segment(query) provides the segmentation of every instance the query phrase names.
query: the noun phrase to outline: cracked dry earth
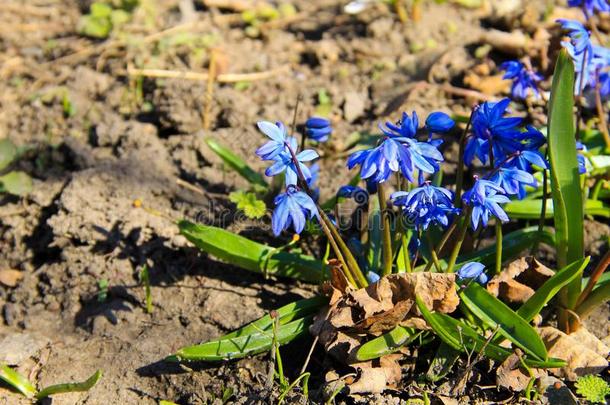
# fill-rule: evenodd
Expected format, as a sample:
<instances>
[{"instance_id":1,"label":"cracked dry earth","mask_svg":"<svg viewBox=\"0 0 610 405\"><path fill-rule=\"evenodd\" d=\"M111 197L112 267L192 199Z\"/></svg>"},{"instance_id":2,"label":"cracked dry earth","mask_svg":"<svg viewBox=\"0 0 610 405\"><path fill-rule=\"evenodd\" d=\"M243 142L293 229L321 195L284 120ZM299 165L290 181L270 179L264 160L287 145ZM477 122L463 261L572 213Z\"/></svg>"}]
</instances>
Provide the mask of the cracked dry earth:
<instances>
[{"instance_id":1,"label":"cracked dry earth","mask_svg":"<svg viewBox=\"0 0 610 405\"><path fill-rule=\"evenodd\" d=\"M0 286L0 354L41 386L84 379L100 368L105 375L90 392L55 396L52 404L153 404L162 398L187 404L210 403L230 386L238 403L266 402L260 388L266 383L267 361L264 356L224 364L200 365L193 370L165 364L160 360L180 347L215 338L300 297L311 297L315 287L285 280L269 280L217 262L198 253L178 232L174 221L184 218L225 227L277 245L252 229L269 226L268 217L258 223L240 217L226 195L246 183L224 167L203 141L210 134L259 169L252 152L262 139L252 123L262 119L290 121L298 94L303 101L297 115L300 122L313 113L319 89L325 89L331 97L335 133L332 148L341 149L353 131L372 131L376 122L399 110L467 112L469 103L447 97L438 87L413 85L428 77L440 82L459 79L476 62L467 46L480 38L482 25L476 13L447 4L425 3L421 25L403 27L384 4L357 18L339 14L342 3L332 0L294 2L304 18L268 31L262 38L248 38L241 25L227 24L219 10L196 7L194 34L214 36L230 73L263 71L286 65L290 68L266 80L251 82L244 91L231 84L216 84L210 112L211 130L202 130L206 82L145 79L142 91L148 110L129 102L132 83L125 75L126 63L158 57L154 40L137 47L100 48L105 43L78 36L77 23L88 2L61 0L4 0L0 7L0 135L29 148L18 167L34 176L33 193L24 199L3 196L0 207L0 268L18 269L23 277L15 287ZM156 8L153 33L181 23L179 1L150 1ZM321 192L327 194L349 178L342 159L321 161L326 179ZM287 347L288 368L296 373L305 360L309 342L298 341ZM147 315L138 273L145 264L150 270L154 311ZM177 53L160 61L165 69L202 69L189 65L189 55ZM594 222L588 235L594 245L610 234L608 224ZM29 403L0 386L0 404ZM437 46L414 55L412 47L431 38ZM361 401L396 403L400 397L390 394ZM606 333L607 311L596 317L600 334ZM67 115L62 106L62 94L67 94L75 111ZM314 360L320 382L325 365L320 354ZM105 300L100 300L100 281L108 284ZM142 31L134 15L134 36ZM446 154L453 163L455 152Z\"/></svg>"}]
</instances>

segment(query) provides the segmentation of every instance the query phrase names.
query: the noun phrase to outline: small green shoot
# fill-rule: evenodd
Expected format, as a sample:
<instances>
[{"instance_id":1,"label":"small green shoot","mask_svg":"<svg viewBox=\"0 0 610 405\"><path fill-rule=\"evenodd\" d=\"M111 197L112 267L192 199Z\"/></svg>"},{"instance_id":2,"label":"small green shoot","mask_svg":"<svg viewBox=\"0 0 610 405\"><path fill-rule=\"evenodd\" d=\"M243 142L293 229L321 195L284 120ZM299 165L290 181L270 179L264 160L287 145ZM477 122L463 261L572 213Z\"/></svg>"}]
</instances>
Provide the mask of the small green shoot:
<instances>
[{"instance_id":1,"label":"small green shoot","mask_svg":"<svg viewBox=\"0 0 610 405\"><path fill-rule=\"evenodd\" d=\"M605 404L606 402L605 397L610 395L610 385L604 380L600 376L588 375L587 376L579 377L575 385L577 389L577 394L581 395L587 401L591 403L598 403Z\"/></svg>"},{"instance_id":2,"label":"small green shoot","mask_svg":"<svg viewBox=\"0 0 610 405\"><path fill-rule=\"evenodd\" d=\"M109 284L108 280L104 278L105 279L102 279L98 280L98 288L97 299L99 303L104 302L107 300L108 292L108 288Z\"/></svg>"},{"instance_id":3,"label":"small green shoot","mask_svg":"<svg viewBox=\"0 0 610 405\"><path fill-rule=\"evenodd\" d=\"M150 314L153 312L153 308L151 290L150 283L149 270L147 265L144 265L139 274L140 282L144 284L145 290L145 298L146 312Z\"/></svg>"},{"instance_id":4,"label":"small green shoot","mask_svg":"<svg viewBox=\"0 0 610 405\"><path fill-rule=\"evenodd\" d=\"M37 401L56 394L74 392L82 392L90 390L98 382L102 376L101 370L98 370L85 381L76 383L65 383L48 386L39 392L35 387L26 377L11 368L5 364L0 364L0 380L2 380L28 398L36 398Z\"/></svg>"},{"instance_id":5,"label":"small green shoot","mask_svg":"<svg viewBox=\"0 0 610 405\"><path fill-rule=\"evenodd\" d=\"M325 89L320 89L317 96L318 100L318 104L315 110L315 115L323 117L329 117L333 107L332 100L328 93Z\"/></svg>"},{"instance_id":6,"label":"small green shoot","mask_svg":"<svg viewBox=\"0 0 610 405\"><path fill-rule=\"evenodd\" d=\"M266 206L264 201L258 199L255 193L251 192L240 191L236 191L229 194L229 200L236 204L238 209L244 212L247 217L251 219L260 219L265 215L266 211Z\"/></svg>"},{"instance_id":7,"label":"small green shoot","mask_svg":"<svg viewBox=\"0 0 610 405\"><path fill-rule=\"evenodd\" d=\"M19 171L8 171L8 172L0 176L0 193L6 192L7 193L18 196L24 196L30 192L32 188L32 180L26 173ZM7 138L2 138L0 141L0 173L8 169L11 164L17 160L20 154L20 150Z\"/></svg>"}]
</instances>

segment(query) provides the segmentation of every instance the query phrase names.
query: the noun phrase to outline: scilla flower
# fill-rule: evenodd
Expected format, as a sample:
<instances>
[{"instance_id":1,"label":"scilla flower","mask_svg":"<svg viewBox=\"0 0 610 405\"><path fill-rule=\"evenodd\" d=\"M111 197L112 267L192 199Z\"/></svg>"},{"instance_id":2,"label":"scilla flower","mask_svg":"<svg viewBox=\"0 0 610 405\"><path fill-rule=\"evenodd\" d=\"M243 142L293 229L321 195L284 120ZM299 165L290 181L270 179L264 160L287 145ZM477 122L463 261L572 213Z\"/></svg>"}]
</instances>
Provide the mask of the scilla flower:
<instances>
[{"instance_id":1,"label":"scilla flower","mask_svg":"<svg viewBox=\"0 0 610 405\"><path fill-rule=\"evenodd\" d=\"M319 142L323 142L327 141L329 137L332 132L332 129L330 121L324 118L316 117L311 117L306 121L305 128L305 132L306 136L315 141Z\"/></svg>"},{"instance_id":2,"label":"scilla flower","mask_svg":"<svg viewBox=\"0 0 610 405\"><path fill-rule=\"evenodd\" d=\"M426 183L420 187L416 188L409 192L405 192L401 191L393 193L391 197L393 204L402 208L402 212L407 221L409 226L422 227L425 231L431 223L443 226L448 226L448 215L458 212L453 206L452 197L452 193L446 189Z\"/></svg>"},{"instance_id":3,"label":"scilla flower","mask_svg":"<svg viewBox=\"0 0 610 405\"><path fill-rule=\"evenodd\" d=\"M319 214L316 206L313 200L305 192L301 191L295 185L289 185L284 193L278 195L274 201L275 207L272 218L272 228L275 235L277 236L284 230L292 226L296 233L300 234L303 230L307 219L311 219Z\"/></svg>"},{"instance_id":4,"label":"scilla flower","mask_svg":"<svg viewBox=\"0 0 610 405\"><path fill-rule=\"evenodd\" d=\"M588 18L596 12L610 12L610 5L607 0L568 0L568 6L573 7L581 7L585 12L586 17Z\"/></svg>"},{"instance_id":5,"label":"scilla flower","mask_svg":"<svg viewBox=\"0 0 610 405\"><path fill-rule=\"evenodd\" d=\"M465 148L464 158L467 165L471 165L475 155L484 165L489 158L490 149L489 144L491 143L495 161L501 160L521 147L519 142L520 132L517 127L521 124L522 119L518 117L504 117L507 108L510 103L510 99L506 98L498 102L485 102L477 107L472 116L472 134L469 138Z\"/></svg>"},{"instance_id":6,"label":"scilla flower","mask_svg":"<svg viewBox=\"0 0 610 405\"><path fill-rule=\"evenodd\" d=\"M499 68L505 71L503 78L512 80L511 95L512 93L513 98L525 100L531 92L536 99L540 98L540 94L538 88L538 83L543 79L542 75L530 69L526 68L524 64L515 60L511 60L501 64Z\"/></svg>"},{"instance_id":7,"label":"scilla flower","mask_svg":"<svg viewBox=\"0 0 610 405\"><path fill-rule=\"evenodd\" d=\"M503 189L492 181L480 179L476 179L475 183L471 189L464 193L463 198L464 203L471 207L472 211L471 220L471 227L476 230L482 221L483 226L487 226L490 214L494 216L499 220L506 223L509 219L506 213L500 205L510 201Z\"/></svg>"},{"instance_id":8,"label":"scilla flower","mask_svg":"<svg viewBox=\"0 0 610 405\"><path fill-rule=\"evenodd\" d=\"M336 197L341 198L349 198L354 200L357 204L362 205L368 203L369 197L369 193L365 190L357 186L345 185L340 187L336 194Z\"/></svg>"},{"instance_id":9,"label":"scilla flower","mask_svg":"<svg viewBox=\"0 0 610 405\"><path fill-rule=\"evenodd\" d=\"M304 163L316 159L319 155L314 150L308 149L297 153L295 156L299 166L297 170L292 154L294 153L285 151L274 157L274 163L265 170L265 175L272 177L285 171L285 180L286 186L297 184L299 169L305 180L309 182L311 180L312 174L309 168ZM287 143L287 147L294 151L297 149L296 139L291 138L291 142Z\"/></svg>"},{"instance_id":10,"label":"scilla flower","mask_svg":"<svg viewBox=\"0 0 610 405\"><path fill-rule=\"evenodd\" d=\"M529 173L515 167L502 167L497 169L490 180L499 186L509 195L517 195L519 199L523 199L526 194L525 186L537 187L537 180Z\"/></svg>"},{"instance_id":11,"label":"scilla flower","mask_svg":"<svg viewBox=\"0 0 610 405\"><path fill-rule=\"evenodd\" d=\"M485 272L485 267L482 263L474 262L470 262L463 265L457 272L458 281L460 282L473 279L480 284L483 285L487 284L488 280L488 277Z\"/></svg>"},{"instance_id":12,"label":"scilla flower","mask_svg":"<svg viewBox=\"0 0 610 405\"><path fill-rule=\"evenodd\" d=\"M271 160L286 150L286 143L294 142L296 145L296 139L288 137L285 125L281 122L274 124L272 122L264 121L259 121L257 125L260 131L270 138L272 140L257 149L255 153L263 160Z\"/></svg>"}]
</instances>

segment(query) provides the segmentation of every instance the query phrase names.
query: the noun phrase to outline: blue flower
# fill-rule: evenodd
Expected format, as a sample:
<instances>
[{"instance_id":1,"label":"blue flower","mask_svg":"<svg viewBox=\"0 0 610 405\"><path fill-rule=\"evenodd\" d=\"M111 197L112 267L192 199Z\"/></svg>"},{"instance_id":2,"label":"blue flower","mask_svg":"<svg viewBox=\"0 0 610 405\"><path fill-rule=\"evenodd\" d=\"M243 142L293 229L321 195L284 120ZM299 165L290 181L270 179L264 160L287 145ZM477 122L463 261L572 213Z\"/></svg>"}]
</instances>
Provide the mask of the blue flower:
<instances>
[{"instance_id":1,"label":"blue flower","mask_svg":"<svg viewBox=\"0 0 610 405\"><path fill-rule=\"evenodd\" d=\"M401 207L408 226L422 227L425 231L431 223L443 226L448 226L448 216L459 211L453 207L452 197L452 193L445 188L433 186L427 183L420 187L416 188L409 192L398 191L392 194L391 199L394 205Z\"/></svg>"},{"instance_id":2,"label":"blue flower","mask_svg":"<svg viewBox=\"0 0 610 405\"><path fill-rule=\"evenodd\" d=\"M332 129L330 121L324 118L316 117L311 117L306 121L305 128L305 134L311 139L318 142L323 142L327 141L329 137L332 132Z\"/></svg>"},{"instance_id":3,"label":"blue flower","mask_svg":"<svg viewBox=\"0 0 610 405\"><path fill-rule=\"evenodd\" d=\"M463 198L464 203L468 205L472 208L471 225L475 231L478 227L481 221L483 226L487 226L490 214L494 216L499 220L506 223L509 219L507 215L500 205L510 201L501 187L489 180L477 179L471 189L464 193Z\"/></svg>"},{"instance_id":4,"label":"blue flower","mask_svg":"<svg viewBox=\"0 0 610 405\"><path fill-rule=\"evenodd\" d=\"M277 236L284 230L292 226L296 233L300 234L303 230L307 219L311 219L319 214L316 205L309 195L301 191L295 185L289 185L284 193L278 195L274 200L275 208L272 218L272 228L275 235Z\"/></svg>"},{"instance_id":5,"label":"blue flower","mask_svg":"<svg viewBox=\"0 0 610 405\"><path fill-rule=\"evenodd\" d=\"M369 193L365 190L357 186L345 185L340 187L336 195L339 198L349 198L354 199L355 202L360 205L363 205L367 203L369 198Z\"/></svg>"},{"instance_id":6,"label":"blue flower","mask_svg":"<svg viewBox=\"0 0 610 405\"><path fill-rule=\"evenodd\" d=\"M454 120L450 118L450 116L445 113L441 112L433 112L427 116L425 125L427 130L431 133L444 133L450 131L455 125Z\"/></svg>"},{"instance_id":7,"label":"blue flower","mask_svg":"<svg viewBox=\"0 0 610 405\"><path fill-rule=\"evenodd\" d=\"M417 115L414 111L411 117L403 113L402 120L394 124L387 122L385 127L380 125L380 129L385 136L378 146L371 149L354 152L348 159L347 165L350 170L357 165L361 165L360 177L366 180L370 179L378 183L386 181L392 173L400 171L407 180L414 182L413 170L417 169L421 172L434 173L440 169L439 162L444 160L438 148L442 140L431 140L427 142L420 142L415 138L419 123Z\"/></svg>"},{"instance_id":8,"label":"blue flower","mask_svg":"<svg viewBox=\"0 0 610 405\"><path fill-rule=\"evenodd\" d=\"M510 154L520 149L520 141L519 143L520 132L517 127L521 124L522 119L518 117L504 117L505 112L511 100L507 98L497 102L486 102L478 106L473 113L471 125L472 127L472 136L469 138L465 148L464 158L466 165L471 165L475 155L484 165L489 158L490 148L489 146L491 141L495 161L503 160Z\"/></svg>"},{"instance_id":9,"label":"blue flower","mask_svg":"<svg viewBox=\"0 0 610 405\"><path fill-rule=\"evenodd\" d=\"M584 155L583 153L587 152L587 147L583 144L581 142L577 141L576 143L577 153L578 166L579 170L579 174L583 174L587 172L586 164L586 160Z\"/></svg>"},{"instance_id":10,"label":"blue flower","mask_svg":"<svg viewBox=\"0 0 610 405\"><path fill-rule=\"evenodd\" d=\"M419 126L419 122L418 117L414 110L411 117L405 112L402 113L401 119L394 124L390 122L386 122L386 128L380 125L379 127L384 134L391 137L400 137L415 138Z\"/></svg>"},{"instance_id":11,"label":"blue flower","mask_svg":"<svg viewBox=\"0 0 610 405\"><path fill-rule=\"evenodd\" d=\"M506 162L505 166L510 167L515 167L521 170L531 173L533 170L532 165L534 165L544 169L548 169L548 164L539 150L540 147L546 143L546 139L543 134L532 126L527 126L527 130L520 134L521 149L515 152L508 162Z\"/></svg>"},{"instance_id":12,"label":"blue flower","mask_svg":"<svg viewBox=\"0 0 610 405\"><path fill-rule=\"evenodd\" d=\"M508 79L513 80L511 91L512 96L517 99L527 99L530 89L536 99L540 98L540 94L538 88L538 82L544 79L542 75L530 69L527 69L524 64L518 61L513 60L505 62L500 65L500 70L506 71L506 72L502 79Z\"/></svg>"},{"instance_id":13,"label":"blue flower","mask_svg":"<svg viewBox=\"0 0 610 405\"><path fill-rule=\"evenodd\" d=\"M585 14L587 18L591 17L595 12L610 12L610 4L608 4L607 0L568 0L568 6L573 7L581 7L585 10Z\"/></svg>"},{"instance_id":14,"label":"blue flower","mask_svg":"<svg viewBox=\"0 0 610 405\"><path fill-rule=\"evenodd\" d=\"M502 188L508 195L517 195L519 199L523 199L526 194L525 186L537 187L537 180L529 173L515 167L501 167L496 169L496 171L490 179L492 181Z\"/></svg>"},{"instance_id":15,"label":"blue flower","mask_svg":"<svg viewBox=\"0 0 610 405\"><path fill-rule=\"evenodd\" d=\"M281 153L286 151L286 143L294 142L296 146L296 139L287 136L287 131L285 125L281 122L277 122L276 124L266 121L259 121L257 125L260 131L266 135L272 140L257 149L255 153L263 160L272 160Z\"/></svg>"},{"instance_id":16,"label":"blue flower","mask_svg":"<svg viewBox=\"0 0 610 405\"><path fill-rule=\"evenodd\" d=\"M380 277L378 274L372 271L368 271L366 275L366 277L369 283L372 284L377 283L375 282L379 281Z\"/></svg>"},{"instance_id":17,"label":"blue flower","mask_svg":"<svg viewBox=\"0 0 610 405\"><path fill-rule=\"evenodd\" d=\"M465 264L457 271L458 281L463 281L467 280L472 279L476 280L479 284L483 285L487 284L488 280L488 276L484 271L486 266L481 263L477 262L470 262Z\"/></svg>"},{"instance_id":18,"label":"blue flower","mask_svg":"<svg viewBox=\"0 0 610 405\"><path fill-rule=\"evenodd\" d=\"M568 35L570 38L570 42L573 47L574 54L580 54L588 50L592 47L589 31L579 22L575 20L562 19L558 19L557 22L560 23L563 30L568 31Z\"/></svg>"},{"instance_id":19,"label":"blue flower","mask_svg":"<svg viewBox=\"0 0 610 405\"><path fill-rule=\"evenodd\" d=\"M296 185L298 180L298 171L292 157L292 153L284 151L273 158L274 163L265 170L265 175L272 177L285 171L285 180L286 186L292 185ZM299 168L305 180L309 182L311 180L312 174L309 168L303 163L316 159L319 155L314 150L308 149L298 153L295 157L298 162ZM286 146L294 151L297 147L296 143L296 139L292 138L290 142Z\"/></svg>"}]
</instances>

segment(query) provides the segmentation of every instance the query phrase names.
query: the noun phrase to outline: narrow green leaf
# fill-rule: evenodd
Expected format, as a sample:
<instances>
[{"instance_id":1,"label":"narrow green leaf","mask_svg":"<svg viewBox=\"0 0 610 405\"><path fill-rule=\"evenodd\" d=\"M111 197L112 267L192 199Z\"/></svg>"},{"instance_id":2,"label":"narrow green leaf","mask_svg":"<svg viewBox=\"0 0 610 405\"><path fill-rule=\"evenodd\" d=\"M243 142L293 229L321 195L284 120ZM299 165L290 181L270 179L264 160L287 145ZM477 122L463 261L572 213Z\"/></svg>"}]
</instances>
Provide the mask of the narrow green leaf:
<instances>
[{"instance_id":1,"label":"narrow green leaf","mask_svg":"<svg viewBox=\"0 0 610 405\"><path fill-rule=\"evenodd\" d=\"M584 254L583 211L582 191L580 185L576 147L574 118L574 68L572 60L566 51L562 50L558 57L553 78L549 107L548 150L551 167L550 172L551 187L554 210L554 219L556 234L557 262L560 267L564 267L569 263L582 259ZM567 306L572 307L577 297L575 293L580 287L580 277L568 287L570 291Z\"/></svg>"},{"instance_id":2,"label":"narrow green leaf","mask_svg":"<svg viewBox=\"0 0 610 405\"><path fill-rule=\"evenodd\" d=\"M527 322L531 321L542 309L563 287L567 285L582 273L588 263L590 258L588 257L573 263L562 269L549 279L517 310L517 314L523 318Z\"/></svg>"},{"instance_id":3,"label":"narrow green leaf","mask_svg":"<svg viewBox=\"0 0 610 405\"><path fill-rule=\"evenodd\" d=\"M194 346L183 348L176 352L176 354L169 359L176 359L180 361L217 361L241 358L270 350L273 342L273 336L272 331L268 330L231 338L217 340ZM313 320L313 314L306 317L293 321L281 326L277 332L277 343L284 344L308 333L308 329Z\"/></svg>"},{"instance_id":4,"label":"narrow green leaf","mask_svg":"<svg viewBox=\"0 0 610 405\"><path fill-rule=\"evenodd\" d=\"M419 297L415 297L419 309L426 321L441 340L449 346L456 350L466 353L478 353L484 349L484 354L486 357L499 362L503 361L513 352L508 349L491 342L467 324L448 315L439 313L431 313ZM565 361L557 359L549 359L544 361L534 358L526 357L525 362L530 366L544 368L552 368L565 366Z\"/></svg>"},{"instance_id":5,"label":"narrow green leaf","mask_svg":"<svg viewBox=\"0 0 610 405\"><path fill-rule=\"evenodd\" d=\"M519 219L536 219L540 218L542 204L542 200L538 199L534 199L530 200L518 200L512 201L503 207L510 218ZM589 199L585 201L584 213L588 215L610 218L610 206L606 205L601 201ZM553 200L547 200L545 215L546 219L554 217Z\"/></svg>"},{"instance_id":6,"label":"narrow green leaf","mask_svg":"<svg viewBox=\"0 0 610 405\"><path fill-rule=\"evenodd\" d=\"M227 148L223 146L215 140L211 138L206 138L205 141L212 151L214 151L223 161L226 164L233 169L253 185L267 188L268 186L263 176L250 167L246 162Z\"/></svg>"},{"instance_id":7,"label":"narrow green leaf","mask_svg":"<svg viewBox=\"0 0 610 405\"><path fill-rule=\"evenodd\" d=\"M153 312L153 307L151 290L150 283L149 270L147 265L144 265L139 274L140 282L144 284L145 290L145 302L146 312L150 314Z\"/></svg>"},{"instance_id":8,"label":"narrow green leaf","mask_svg":"<svg viewBox=\"0 0 610 405\"><path fill-rule=\"evenodd\" d=\"M460 297L464 303L472 312L476 316L480 319L492 329L498 328L498 333L506 338L522 349L527 353L532 355L541 360L546 360L548 356L546 348L542 340L532 326L501 301L493 296L477 283L470 283L467 287L459 292Z\"/></svg>"},{"instance_id":9,"label":"narrow green leaf","mask_svg":"<svg viewBox=\"0 0 610 405\"><path fill-rule=\"evenodd\" d=\"M0 171L6 168L12 162L16 159L18 151L16 146L7 138L2 138L0 141Z\"/></svg>"},{"instance_id":10,"label":"narrow green leaf","mask_svg":"<svg viewBox=\"0 0 610 405\"><path fill-rule=\"evenodd\" d=\"M297 279L304 281L316 283L325 279L326 273L324 263L310 256L282 251L278 251L273 248L232 233L221 228L193 223L185 220L178 222L180 233L201 250L212 255L221 260L247 270L263 274L269 274Z\"/></svg>"},{"instance_id":11,"label":"narrow green leaf","mask_svg":"<svg viewBox=\"0 0 610 405\"><path fill-rule=\"evenodd\" d=\"M371 202L370 208L368 229L369 233L368 238L368 253L367 257L368 261L368 268L371 269L376 270L380 268L382 237L382 217L379 205L378 199L374 198Z\"/></svg>"},{"instance_id":12,"label":"narrow green leaf","mask_svg":"<svg viewBox=\"0 0 610 405\"><path fill-rule=\"evenodd\" d=\"M4 381L12 387L28 398L31 398L35 396L37 391L36 389L25 376L22 375L5 364L0 364L0 379Z\"/></svg>"},{"instance_id":13,"label":"narrow green leaf","mask_svg":"<svg viewBox=\"0 0 610 405\"><path fill-rule=\"evenodd\" d=\"M586 299L576 308L576 312L583 318L585 317L598 306L601 305L610 300L610 279L597 282L596 286Z\"/></svg>"},{"instance_id":14,"label":"narrow green leaf","mask_svg":"<svg viewBox=\"0 0 610 405\"><path fill-rule=\"evenodd\" d=\"M24 196L32 191L32 180L30 176L23 172L19 171L12 171L0 177L0 188L4 191L17 196Z\"/></svg>"},{"instance_id":15,"label":"narrow green leaf","mask_svg":"<svg viewBox=\"0 0 610 405\"><path fill-rule=\"evenodd\" d=\"M398 326L391 331L369 341L364 344L357 350L356 357L357 361L365 361L375 359L394 352L413 341L421 332L418 332L413 329L400 326Z\"/></svg>"},{"instance_id":16,"label":"narrow green leaf","mask_svg":"<svg viewBox=\"0 0 610 405\"><path fill-rule=\"evenodd\" d=\"M45 388L35 395L37 399L42 399L52 395L60 393L77 392L82 392L90 390L100 379L102 376L102 370L98 370L85 381L77 383L66 383L54 385Z\"/></svg>"},{"instance_id":17,"label":"narrow green leaf","mask_svg":"<svg viewBox=\"0 0 610 405\"><path fill-rule=\"evenodd\" d=\"M314 296L314 297L293 302L280 308L275 311L280 320L280 325L283 325L292 321L318 312L322 306L328 304L328 298L321 296ZM256 332L272 330L273 320L270 315L266 315L261 318L239 329L224 336L224 339L242 336Z\"/></svg>"},{"instance_id":18,"label":"narrow green leaf","mask_svg":"<svg viewBox=\"0 0 610 405\"><path fill-rule=\"evenodd\" d=\"M458 359L461 353L460 351L455 349L444 342L441 342L432 361L426 374L426 379L431 382L437 382L449 373Z\"/></svg>"}]
</instances>

